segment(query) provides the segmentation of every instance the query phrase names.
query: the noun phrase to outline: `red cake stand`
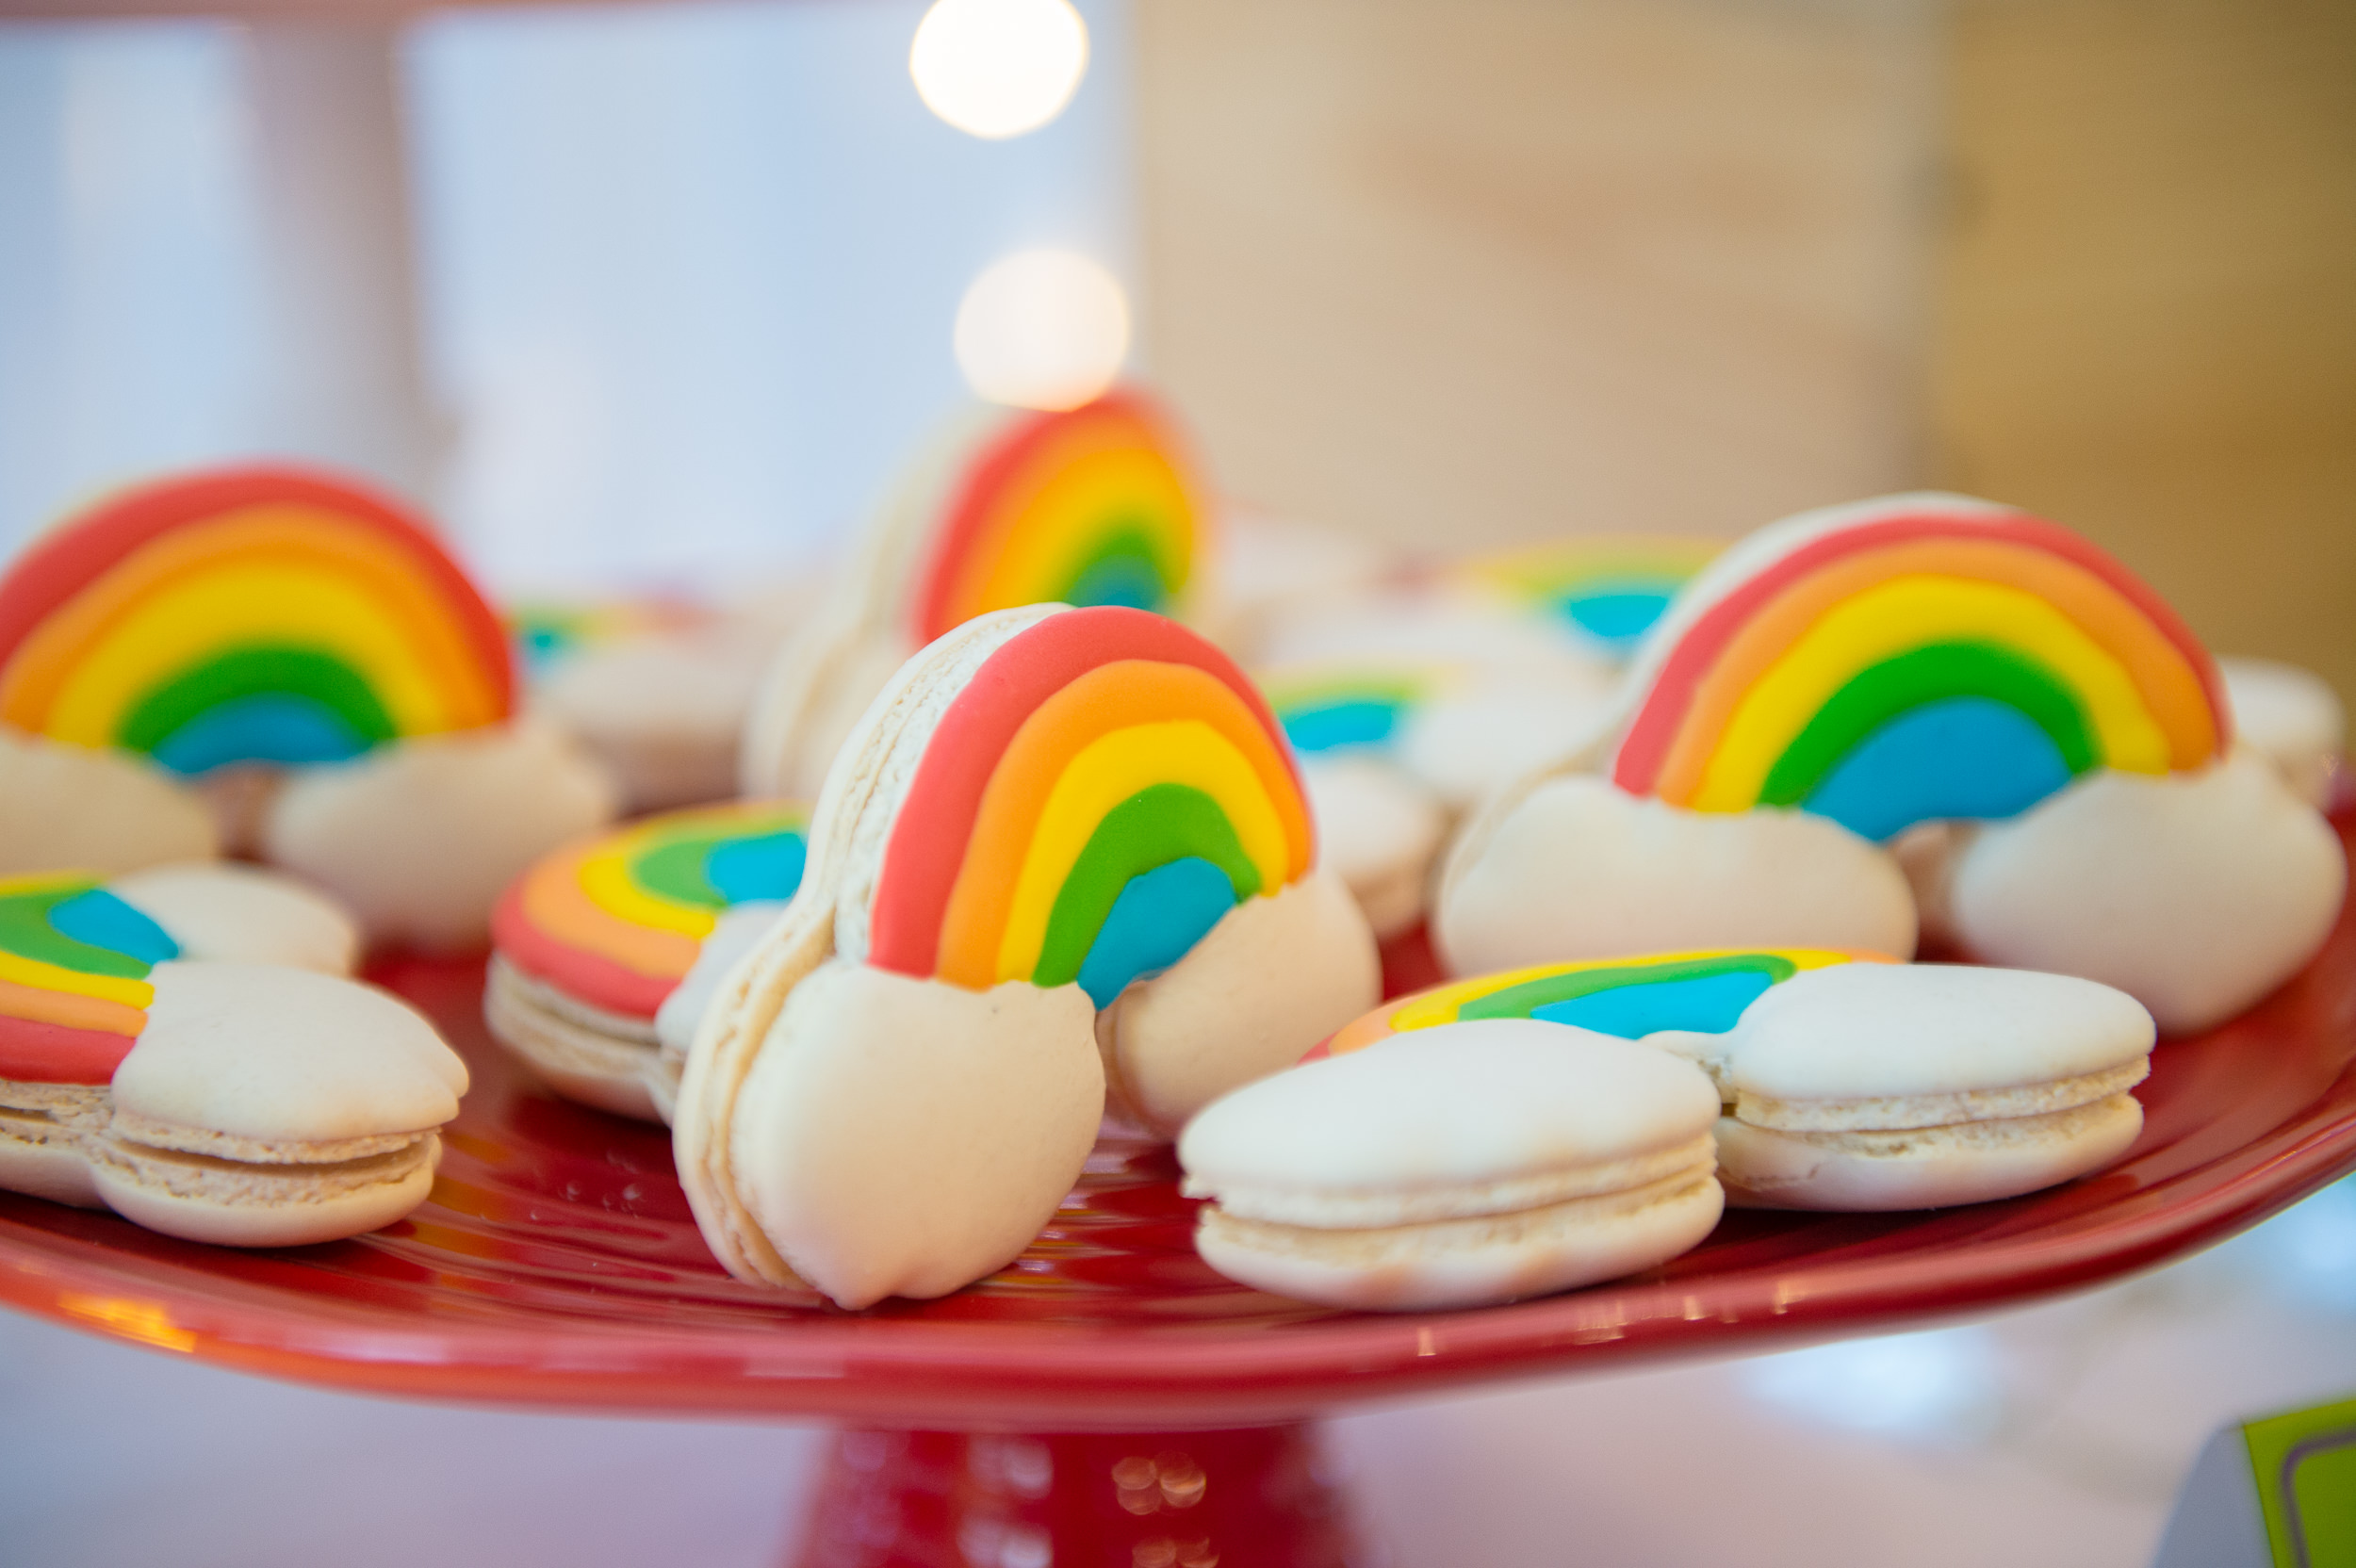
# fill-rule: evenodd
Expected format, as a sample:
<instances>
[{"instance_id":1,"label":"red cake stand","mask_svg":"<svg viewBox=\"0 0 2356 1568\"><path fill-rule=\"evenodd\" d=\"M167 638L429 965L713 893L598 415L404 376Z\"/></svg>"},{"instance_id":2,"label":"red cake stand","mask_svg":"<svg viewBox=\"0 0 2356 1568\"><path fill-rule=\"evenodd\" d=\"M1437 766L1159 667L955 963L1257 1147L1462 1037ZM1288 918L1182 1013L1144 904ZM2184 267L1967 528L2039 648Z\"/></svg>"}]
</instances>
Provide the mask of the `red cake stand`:
<instances>
[{"instance_id":1,"label":"red cake stand","mask_svg":"<svg viewBox=\"0 0 2356 1568\"><path fill-rule=\"evenodd\" d=\"M2250 1014L2203 1037L2163 1045L2142 1089L2147 1127L2127 1160L2096 1177L2014 1200L1898 1217L1731 1214L1703 1247L1662 1268L1610 1285L1490 1310L1388 1316L1330 1312L1236 1287L1200 1264L1167 1151L1107 1140L1037 1245L1001 1275L945 1299L842 1314L813 1297L737 1284L716 1267L688 1214L663 1132L578 1108L535 1089L489 1041L479 1021L482 961L388 960L374 974L434 1015L476 1072L430 1201L408 1220L355 1241L251 1253L180 1243L106 1216L0 1194L0 1299L65 1323L253 1373L359 1391L492 1404L695 1415L826 1417L844 1422L799 1549L802 1565L1321 1567L1351 1560L1345 1513L1322 1481L1302 1422L1317 1411L1511 1378L1623 1368L1647 1359L1757 1352L1957 1316L2096 1283L2217 1242L2356 1168L2356 921L2348 917L2306 972Z\"/></svg>"}]
</instances>

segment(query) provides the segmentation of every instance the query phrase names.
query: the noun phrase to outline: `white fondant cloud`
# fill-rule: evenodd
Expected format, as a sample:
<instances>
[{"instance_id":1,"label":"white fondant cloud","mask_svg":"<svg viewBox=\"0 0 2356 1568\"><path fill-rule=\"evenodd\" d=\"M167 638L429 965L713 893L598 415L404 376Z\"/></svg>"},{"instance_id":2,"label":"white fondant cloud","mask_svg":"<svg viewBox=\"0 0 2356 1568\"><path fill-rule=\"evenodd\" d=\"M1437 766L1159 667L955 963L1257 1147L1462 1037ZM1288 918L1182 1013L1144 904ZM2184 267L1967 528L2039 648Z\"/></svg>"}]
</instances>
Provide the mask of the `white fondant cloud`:
<instances>
[{"instance_id":1,"label":"white fondant cloud","mask_svg":"<svg viewBox=\"0 0 2356 1568\"><path fill-rule=\"evenodd\" d=\"M153 868L110 879L108 890L155 922L179 944L181 959L286 965L338 976L351 974L358 956L361 936L353 920L329 898L291 878L243 864L200 862Z\"/></svg>"},{"instance_id":2,"label":"white fondant cloud","mask_svg":"<svg viewBox=\"0 0 2356 1568\"><path fill-rule=\"evenodd\" d=\"M1591 956L1729 946L1822 946L1910 956L1916 939L1915 908L1906 879L1891 856L1836 824L1803 812L1765 808L1739 814L1698 813L1628 794L1598 776L1550 778L1476 827L1451 857L1435 904L1432 934L1443 963L1454 973L1471 973Z\"/></svg>"},{"instance_id":3,"label":"white fondant cloud","mask_svg":"<svg viewBox=\"0 0 2356 1568\"><path fill-rule=\"evenodd\" d=\"M492 906L504 887L545 852L612 819L617 803L610 777L553 726L529 718L498 727L397 743L349 763L307 771L293 776L270 808L262 842L267 858L324 887L358 915L370 939L442 949L483 941Z\"/></svg>"},{"instance_id":4,"label":"white fondant cloud","mask_svg":"<svg viewBox=\"0 0 2356 1568\"><path fill-rule=\"evenodd\" d=\"M2188 776L2091 775L2015 820L1986 825L1956 856L1948 877L1948 910L1957 938L1976 956L1993 963L2081 975L2117 987L2146 1004L2166 1033L2197 1032L2241 1011L2292 974L2313 956L2333 925L2345 890L2347 868L2337 839L2327 825L2256 753L2238 751L2224 762Z\"/></svg>"},{"instance_id":5,"label":"white fondant cloud","mask_svg":"<svg viewBox=\"0 0 2356 1568\"><path fill-rule=\"evenodd\" d=\"M0 729L0 875L67 868L116 874L170 861L209 859L220 852L218 829L205 798L141 757L52 743L39 737Z\"/></svg>"},{"instance_id":6,"label":"white fondant cloud","mask_svg":"<svg viewBox=\"0 0 2356 1568\"><path fill-rule=\"evenodd\" d=\"M1095 1030L1107 1060L1109 1086L1124 1109L1155 1132L1171 1136L1201 1107L1235 1087L1291 1066L1333 1031L1373 1007L1381 996L1380 962L1371 932L1344 884L1321 868L1272 895L1252 897L1225 915L1176 965L1153 979L1135 983L1101 1013Z\"/></svg>"}]
</instances>

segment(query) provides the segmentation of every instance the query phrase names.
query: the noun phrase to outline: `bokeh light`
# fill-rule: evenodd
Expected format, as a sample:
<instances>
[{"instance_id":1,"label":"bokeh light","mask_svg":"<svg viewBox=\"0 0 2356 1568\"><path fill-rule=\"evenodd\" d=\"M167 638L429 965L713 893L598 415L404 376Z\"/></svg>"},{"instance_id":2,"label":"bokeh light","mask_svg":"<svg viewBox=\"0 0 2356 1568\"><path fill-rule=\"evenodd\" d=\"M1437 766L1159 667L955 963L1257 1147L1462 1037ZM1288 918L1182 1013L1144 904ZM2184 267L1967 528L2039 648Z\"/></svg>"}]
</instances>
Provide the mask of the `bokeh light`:
<instances>
[{"instance_id":1,"label":"bokeh light","mask_svg":"<svg viewBox=\"0 0 2356 1568\"><path fill-rule=\"evenodd\" d=\"M1068 0L937 0L920 22L910 48L909 68L921 99L943 121L976 137L996 139L1023 135L1054 120L1068 104L1087 67L1088 44L1085 23Z\"/></svg>"},{"instance_id":2,"label":"bokeh light","mask_svg":"<svg viewBox=\"0 0 2356 1568\"><path fill-rule=\"evenodd\" d=\"M1041 409L1072 408L1102 393L1118 376L1130 341L1129 307L1121 284L1099 263L1073 253L1041 248L1009 254L982 272L968 288L957 311L954 339L956 357L971 388L980 397L997 402Z\"/></svg>"}]
</instances>

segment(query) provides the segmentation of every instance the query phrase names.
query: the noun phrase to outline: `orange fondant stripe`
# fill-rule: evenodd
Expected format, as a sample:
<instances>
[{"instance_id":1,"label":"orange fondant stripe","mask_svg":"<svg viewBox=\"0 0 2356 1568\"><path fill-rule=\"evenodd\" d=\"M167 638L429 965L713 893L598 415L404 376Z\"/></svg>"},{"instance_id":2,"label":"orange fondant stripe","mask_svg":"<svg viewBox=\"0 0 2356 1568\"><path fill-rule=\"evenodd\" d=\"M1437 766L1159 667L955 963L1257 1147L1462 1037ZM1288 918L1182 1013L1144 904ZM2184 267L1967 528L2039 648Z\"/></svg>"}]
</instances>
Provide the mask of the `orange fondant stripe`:
<instances>
[{"instance_id":1,"label":"orange fondant stripe","mask_svg":"<svg viewBox=\"0 0 2356 1568\"><path fill-rule=\"evenodd\" d=\"M597 905L581 883L582 862L609 846L611 839L600 836L544 859L528 874L520 888L524 915L548 937L596 955L634 972L669 979L683 977L693 966L702 945L700 939L624 921Z\"/></svg>"},{"instance_id":2,"label":"orange fondant stripe","mask_svg":"<svg viewBox=\"0 0 2356 1568\"><path fill-rule=\"evenodd\" d=\"M118 1001L29 986L0 978L0 1016L135 1037L145 1028L144 1010Z\"/></svg>"},{"instance_id":3,"label":"orange fondant stripe","mask_svg":"<svg viewBox=\"0 0 2356 1568\"><path fill-rule=\"evenodd\" d=\"M441 692L459 728L493 723L506 715L498 672L486 670L436 582L382 531L304 503L256 504L166 533L141 546L90 581L25 637L0 678L0 717L38 733L62 684L77 665L79 653L139 612L148 598L196 569L220 569L234 557L320 566L366 585L411 634L410 645ZM224 628L223 645L235 643L243 629Z\"/></svg>"},{"instance_id":4,"label":"orange fondant stripe","mask_svg":"<svg viewBox=\"0 0 2356 1568\"><path fill-rule=\"evenodd\" d=\"M1088 744L1117 728L1174 720L1200 719L1237 747L1274 803L1289 846L1288 883L1306 874L1314 841L1303 803L1289 766L1258 719L1219 678L1195 666L1128 659L1097 667L1075 678L1033 710L1001 755L987 785L943 919L937 972L943 979L983 989L995 983L1000 943L1021 869L1048 797L1074 757Z\"/></svg>"},{"instance_id":5,"label":"orange fondant stripe","mask_svg":"<svg viewBox=\"0 0 2356 1568\"><path fill-rule=\"evenodd\" d=\"M1012 532L1071 466L1096 453L1134 450L1167 464L1169 460L1153 442L1152 431L1131 410L1115 404L1069 415L1040 435L1004 481L978 525L967 538L964 558L957 564L945 604L949 620L939 631L973 617L988 588L989 579Z\"/></svg>"},{"instance_id":6,"label":"orange fondant stripe","mask_svg":"<svg viewBox=\"0 0 2356 1568\"><path fill-rule=\"evenodd\" d=\"M1676 805L1691 801L1737 708L1768 668L1828 610L1873 586L1899 576L1920 574L1968 578L2019 588L2050 601L2125 667L2168 743L2172 768L2198 768L2217 753L2219 739L2201 676L2147 615L2102 579L2072 562L2015 542L1942 537L1863 550L1822 566L1768 601L1728 642L1698 686L1653 787L1658 798Z\"/></svg>"}]
</instances>

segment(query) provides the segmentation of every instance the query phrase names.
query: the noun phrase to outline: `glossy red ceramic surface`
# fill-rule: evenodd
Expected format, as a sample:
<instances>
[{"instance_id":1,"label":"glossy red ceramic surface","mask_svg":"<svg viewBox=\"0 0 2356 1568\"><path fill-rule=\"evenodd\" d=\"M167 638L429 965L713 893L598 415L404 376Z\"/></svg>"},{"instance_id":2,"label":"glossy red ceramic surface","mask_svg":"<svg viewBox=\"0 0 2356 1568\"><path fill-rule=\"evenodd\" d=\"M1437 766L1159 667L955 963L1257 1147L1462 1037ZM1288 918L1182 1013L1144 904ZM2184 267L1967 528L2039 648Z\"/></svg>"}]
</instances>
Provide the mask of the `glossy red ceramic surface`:
<instances>
[{"instance_id":1,"label":"glossy red ceramic surface","mask_svg":"<svg viewBox=\"0 0 2356 1568\"><path fill-rule=\"evenodd\" d=\"M109 1217L0 1194L0 1299L73 1324L256 1373L420 1397L673 1412L844 1416L878 1426L1139 1429L1268 1423L1339 1404L1499 1378L1625 1367L1640 1358L1760 1350L1985 1309L2146 1267L2252 1223L2356 1166L2356 923L2346 917L2318 961L2253 1012L2203 1038L2165 1044L2142 1090L2148 1126L2127 1161L2096 1178L2011 1201L1909 1216L1730 1215L1706 1245L1661 1269L1613 1284L1487 1311L1390 1316L1333 1313L1235 1286L1197 1260L1167 1151L1109 1141L1036 1246L1003 1275L944 1299L843 1315L813 1298L732 1282L710 1259L673 1176L666 1134L567 1104L535 1089L488 1040L479 1020L481 961L388 961L375 973L438 1019L477 1072L431 1200L409 1220L356 1241L250 1253L172 1241Z\"/></svg>"}]
</instances>

